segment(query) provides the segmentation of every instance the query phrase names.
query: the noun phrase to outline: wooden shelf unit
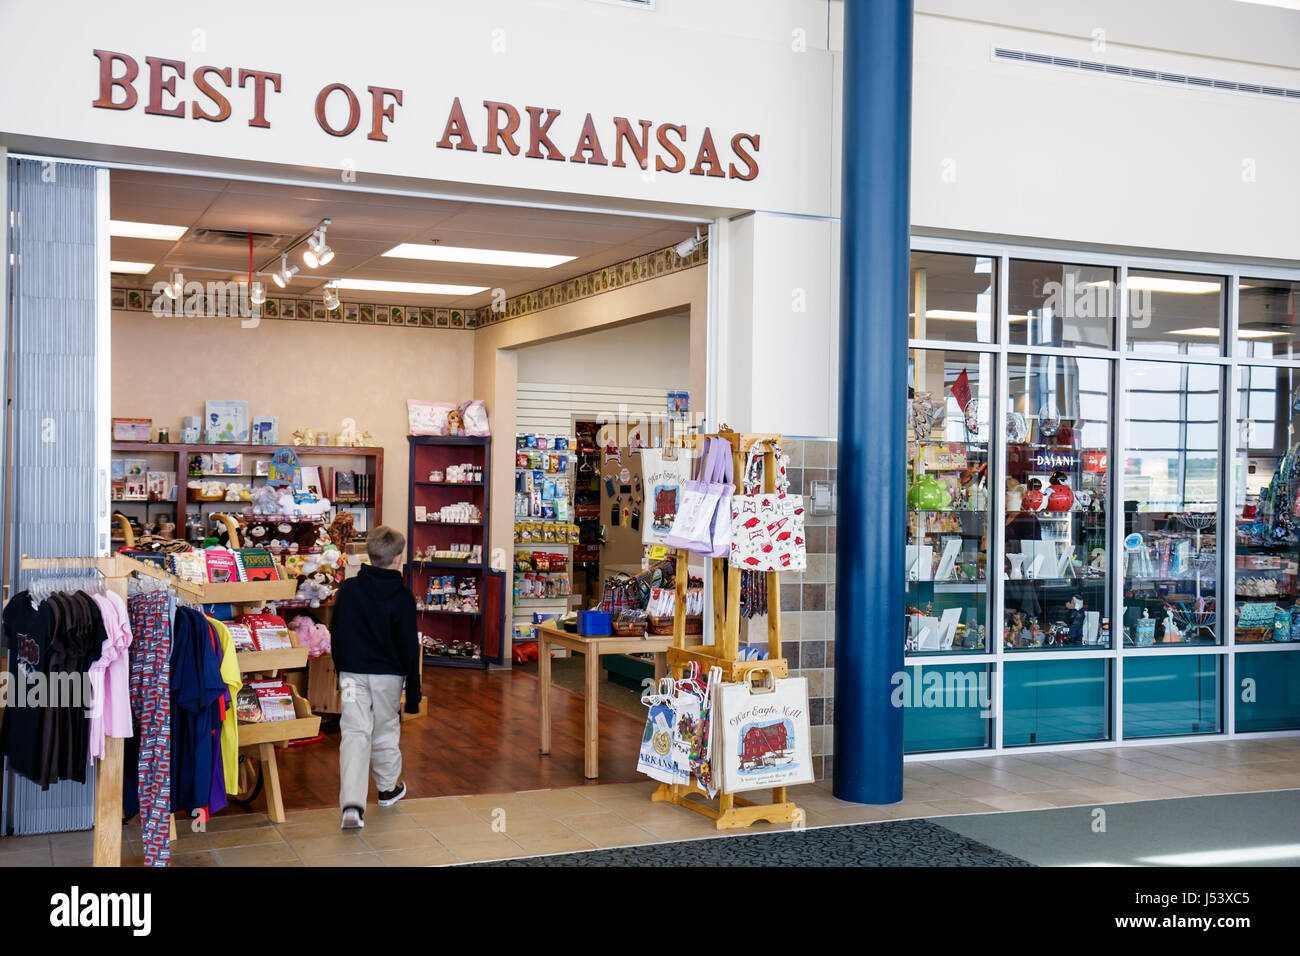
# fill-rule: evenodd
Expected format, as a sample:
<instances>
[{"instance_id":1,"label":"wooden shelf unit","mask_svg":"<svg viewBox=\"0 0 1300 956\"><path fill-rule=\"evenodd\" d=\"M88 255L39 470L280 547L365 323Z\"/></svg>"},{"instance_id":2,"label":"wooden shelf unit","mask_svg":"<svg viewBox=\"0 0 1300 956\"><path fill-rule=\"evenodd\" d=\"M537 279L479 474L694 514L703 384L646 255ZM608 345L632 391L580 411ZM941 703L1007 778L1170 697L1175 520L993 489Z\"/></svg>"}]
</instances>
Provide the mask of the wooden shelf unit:
<instances>
[{"instance_id":1,"label":"wooden shelf unit","mask_svg":"<svg viewBox=\"0 0 1300 956\"><path fill-rule=\"evenodd\" d=\"M713 596L712 644L686 647L686 595L689 579L688 559L692 553L676 550L676 594L673 641L667 653L668 671L673 678L683 678L692 662L698 662L706 675L713 666L721 668L723 682L743 681L755 667L770 670L775 679L789 676L788 663L781 651L780 572L767 572L767 618L769 659L740 661L740 569L730 566L727 558L709 558ZM718 829L743 828L760 821L790 824L802 819L803 811L788 799L787 787L771 788L771 803L761 804L734 794L718 793L713 806L707 793L692 781L689 785L661 783L650 799L679 805L712 819ZM707 437L720 437L731 443L738 494L743 476L746 455L756 442L768 442L764 458L764 491L773 492L776 464L772 444L781 441L778 434L746 434L724 431L715 436L693 435L681 439L689 446L698 446Z\"/></svg>"},{"instance_id":2,"label":"wooden shelf unit","mask_svg":"<svg viewBox=\"0 0 1300 956\"><path fill-rule=\"evenodd\" d=\"M446 642L471 640L480 652L478 659L433 654L422 649L422 661L431 666L486 668L492 663L501 663L500 640L496 640L497 654L489 653L489 635L501 631L489 618L494 611L489 598L489 555L491 448L490 437L444 436L408 436L410 451L406 580L417 602L423 602L430 577L454 576L457 582L470 577L477 583L479 613L430 612L419 615L421 629ZM444 506L464 501L472 502L482 514L479 523L446 523L414 520L417 504L432 512ZM481 545L482 561L473 563L442 560L426 561L415 557L431 545L446 551L453 544ZM482 482L428 482L428 473L466 462L481 466Z\"/></svg>"},{"instance_id":3,"label":"wooden shelf unit","mask_svg":"<svg viewBox=\"0 0 1300 956\"><path fill-rule=\"evenodd\" d=\"M111 502L115 507L144 505L146 519L151 508L166 507L174 509L178 535L184 535L185 524L181 512L188 514L192 509L203 516L205 505L228 511L239 511L248 504L241 501L188 501L186 492L189 456L196 454L234 453L271 458L280 447L291 447L300 458L359 458L367 460L366 473L372 476L374 488L372 503L330 501L336 507L366 507L374 510L368 528L382 523L384 448L377 446L306 446L229 443L170 443L113 441L110 446L113 457L173 456L171 462L154 470L175 472L178 500L128 500ZM233 475L209 475L210 481L225 478L246 480L251 483L261 476ZM115 540L114 545L119 546L123 543Z\"/></svg>"}]
</instances>

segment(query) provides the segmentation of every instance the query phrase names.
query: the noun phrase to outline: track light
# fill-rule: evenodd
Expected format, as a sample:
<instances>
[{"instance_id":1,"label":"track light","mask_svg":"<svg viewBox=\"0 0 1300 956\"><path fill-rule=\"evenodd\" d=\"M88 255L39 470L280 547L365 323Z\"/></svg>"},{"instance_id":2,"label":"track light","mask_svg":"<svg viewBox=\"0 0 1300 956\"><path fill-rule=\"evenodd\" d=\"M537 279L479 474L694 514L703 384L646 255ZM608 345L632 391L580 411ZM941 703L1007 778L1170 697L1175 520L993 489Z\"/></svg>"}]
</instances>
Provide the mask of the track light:
<instances>
[{"instance_id":1,"label":"track light","mask_svg":"<svg viewBox=\"0 0 1300 956\"><path fill-rule=\"evenodd\" d=\"M165 295L172 300L177 300L183 295L184 283L183 275L173 268L170 280L166 288L163 290Z\"/></svg>"},{"instance_id":2,"label":"track light","mask_svg":"<svg viewBox=\"0 0 1300 956\"><path fill-rule=\"evenodd\" d=\"M280 269L271 276L279 288L286 288L289 282L299 271L298 266L289 266L287 262L287 253L282 253Z\"/></svg>"},{"instance_id":3,"label":"track light","mask_svg":"<svg viewBox=\"0 0 1300 956\"><path fill-rule=\"evenodd\" d=\"M333 283L327 283L324 288L324 303L327 311L332 311L337 309L340 304L340 299L337 286Z\"/></svg>"},{"instance_id":4,"label":"track light","mask_svg":"<svg viewBox=\"0 0 1300 956\"><path fill-rule=\"evenodd\" d=\"M325 239L326 229L329 223L327 218L307 241L307 247L303 254L303 259L307 266L314 269L327 264L334 258L335 253L326 243Z\"/></svg>"},{"instance_id":5,"label":"track light","mask_svg":"<svg viewBox=\"0 0 1300 956\"><path fill-rule=\"evenodd\" d=\"M262 282L258 281L253 281L250 287L250 302L255 305L261 305L265 303L266 299L265 288Z\"/></svg>"},{"instance_id":6,"label":"track light","mask_svg":"<svg viewBox=\"0 0 1300 956\"><path fill-rule=\"evenodd\" d=\"M707 236L702 237L699 228L697 227L695 236L684 240L675 247L675 251L678 257L684 259L693 254L703 242L707 241Z\"/></svg>"}]
</instances>

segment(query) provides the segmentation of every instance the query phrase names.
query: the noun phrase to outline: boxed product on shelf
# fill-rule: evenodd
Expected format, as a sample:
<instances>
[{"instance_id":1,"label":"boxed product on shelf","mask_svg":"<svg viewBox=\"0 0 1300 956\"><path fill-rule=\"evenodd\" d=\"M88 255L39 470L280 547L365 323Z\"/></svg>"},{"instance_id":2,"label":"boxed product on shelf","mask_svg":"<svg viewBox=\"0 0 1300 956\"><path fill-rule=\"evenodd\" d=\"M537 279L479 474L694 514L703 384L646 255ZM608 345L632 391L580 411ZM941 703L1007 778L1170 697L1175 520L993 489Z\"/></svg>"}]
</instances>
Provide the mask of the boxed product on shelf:
<instances>
[{"instance_id":1,"label":"boxed product on shelf","mask_svg":"<svg viewBox=\"0 0 1300 956\"><path fill-rule=\"evenodd\" d=\"M151 438L152 419L128 418L112 418L112 429L113 441L128 441L149 442Z\"/></svg>"}]
</instances>

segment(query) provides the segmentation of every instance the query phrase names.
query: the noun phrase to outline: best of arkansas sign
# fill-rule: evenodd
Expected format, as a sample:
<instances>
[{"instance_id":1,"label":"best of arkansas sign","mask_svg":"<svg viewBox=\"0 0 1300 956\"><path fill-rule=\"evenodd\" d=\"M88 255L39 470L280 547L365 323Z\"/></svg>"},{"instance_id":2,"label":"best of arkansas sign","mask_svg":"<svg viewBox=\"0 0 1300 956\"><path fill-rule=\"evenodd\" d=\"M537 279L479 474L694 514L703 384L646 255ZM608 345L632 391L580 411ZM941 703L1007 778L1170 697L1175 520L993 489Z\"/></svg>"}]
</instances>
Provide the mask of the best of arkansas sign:
<instances>
[{"instance_id":1,"label":"best of arkansas sign","mask_svg":"<svg viewBox=\"0 0 1300 956\"><path fill-rule=\"evenodd\" d=\"M717 130L670 121L619 116L599 123L589 111L567 126L558 123L567 111L549 106L486 99L479 103L463 103L458 95L417 103L400 87L369 84L356 88L340 81L322 85L313 97L313 117L321 133L337 139L363 135L370 142L386 143L407 109L435 110L442 135L432 145L437 149L623 169L631 164L643 171L749 182L759 178L761 134L750 130ZM101 110L141 113L149 117L215 124L235 123L262 130L272 130L286 77L278 72L95 48L94 95L90 105ZM239 114L232 103L234 91L246 91Z\"/></svg>"}]
</instances>

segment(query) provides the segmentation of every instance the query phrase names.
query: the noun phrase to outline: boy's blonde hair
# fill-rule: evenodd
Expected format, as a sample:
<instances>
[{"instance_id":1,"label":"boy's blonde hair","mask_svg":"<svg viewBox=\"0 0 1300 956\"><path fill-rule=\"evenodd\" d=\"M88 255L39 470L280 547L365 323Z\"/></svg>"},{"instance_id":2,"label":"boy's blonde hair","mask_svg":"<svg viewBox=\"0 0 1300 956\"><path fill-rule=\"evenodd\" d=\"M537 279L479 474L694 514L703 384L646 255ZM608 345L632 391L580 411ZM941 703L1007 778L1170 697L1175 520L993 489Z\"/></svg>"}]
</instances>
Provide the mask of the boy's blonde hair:
<instances>
[{"instance_id":1,"label":"boy's blonde hair","mask_svg":"<svg viewBox=\"0 0 1300 956\"><path fill-rule=\"evenodd\" d=\"M371 564L381 567L388 567L405 549L405 538L400 532L390 526L380 525L372 529L366 536L366 548Z\"/></svg>"}]
</instances>

